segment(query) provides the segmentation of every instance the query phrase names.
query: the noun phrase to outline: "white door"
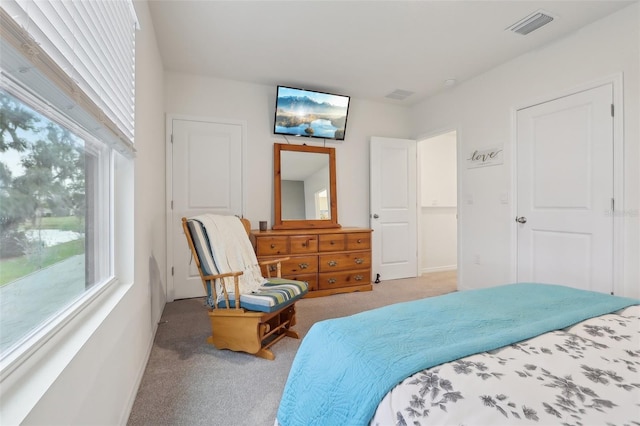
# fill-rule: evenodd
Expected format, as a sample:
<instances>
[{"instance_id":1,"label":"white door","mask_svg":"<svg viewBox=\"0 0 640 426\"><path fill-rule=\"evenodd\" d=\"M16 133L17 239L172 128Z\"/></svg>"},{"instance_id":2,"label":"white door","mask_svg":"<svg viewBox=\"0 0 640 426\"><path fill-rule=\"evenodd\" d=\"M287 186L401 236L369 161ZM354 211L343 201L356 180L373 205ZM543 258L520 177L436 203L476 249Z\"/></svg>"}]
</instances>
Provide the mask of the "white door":
<instances>
[{"instance_id":1,"label":"white door","mask_svg":"<svg viewBox=\"0 0 640 426\"><path fill-rule=\"evenodd\" d=\"M245 129L243 123L227 123L180 119L171 119L169 124L173 142L170 147L171 167L171 182L168 190L173 207L171 210L168 240L168 280L172 285L168 292L168 300L205 296L200 277L193 261L182 227L181 218L206 213L228 214L242 216L243 195L242 178L242 157Z\"/></svg>"},{"instance_id":2,"label":"white door","mask_svg":"<svg viewBox=\"0 0 640 426\"><path fill-rule=\"evenodd\" d=\"M613 292L613 216L611 212L613 195L613 119L611 111L613 87L609 84L517 111L517 232L517 280L522 281L551 283L607 293Z\"/></svg>"},{"instance_id":3,"label":"white door","mask_svg":"<svg viewBox=\"0 0 640 426\"><path fill-rule=\"evenodd\" d=\"M370 145L370 225L373 230L372 239L372 271L374 279L378 276L382 280L416 277L418 268L417 253L417 180L416 169L417 165L416 141L412 140L372 137Z\"/></svg>"}]
</instances>

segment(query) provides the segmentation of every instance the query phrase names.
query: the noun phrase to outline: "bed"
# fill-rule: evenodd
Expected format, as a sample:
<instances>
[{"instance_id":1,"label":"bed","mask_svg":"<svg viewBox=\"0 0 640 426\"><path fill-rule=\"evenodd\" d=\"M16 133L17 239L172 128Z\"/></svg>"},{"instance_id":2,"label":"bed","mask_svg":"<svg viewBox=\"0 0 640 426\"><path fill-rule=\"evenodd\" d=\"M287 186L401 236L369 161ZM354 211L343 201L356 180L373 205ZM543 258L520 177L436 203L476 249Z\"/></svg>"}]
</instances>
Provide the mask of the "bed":
<instances>
[{"instance_id":1,"label":"bed","mask_svg":"<svg viewBox=\"0 0 640 426\"><path fill-rule=\"evenodd\" d=\"M281 399L275 423L280 426L313 425L419 425L608 424L640 425L640 301L561 286L531 283L519 283L478 290L471 290L383 307L348 317L318 322L308 331L296 355Z\"/></svg>"}]
</instances>

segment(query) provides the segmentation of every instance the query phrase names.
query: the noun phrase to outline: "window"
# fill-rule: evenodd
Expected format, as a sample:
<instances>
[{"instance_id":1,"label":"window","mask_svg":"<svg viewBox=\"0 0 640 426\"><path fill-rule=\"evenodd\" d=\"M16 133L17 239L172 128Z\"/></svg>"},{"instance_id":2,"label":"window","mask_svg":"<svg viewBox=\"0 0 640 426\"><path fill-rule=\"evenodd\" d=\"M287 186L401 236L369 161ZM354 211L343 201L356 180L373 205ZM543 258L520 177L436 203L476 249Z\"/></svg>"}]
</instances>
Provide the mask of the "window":
<instances>
[{"instance_id":1,"label":"window","mask_svg":"<svg viewBox=\"0 0 640 426\"><path fill-rule=\"evenodd\" d=\"M6 90L0 89L0 330L0 353L4 354L19 345L38 328L97 284L105 282L111 277L109 239L110 149L87 135L83 137L56 121L55 117L43 115Z\"/></svg>"},{"instance_id":2,"label":"window","mask_svg":"<svg viewBox=\"0 0 640 426\"><path fill-rule=\"evenodd\" d=\"M327 192L326 188L323 188L315 193L315 204L316 208L315 217L321 219L329 219L329 210Z\"/></svg>"},{"instance_id":3,"label":"window","mask_svg":"<svg viewBox=\"0 0 640 426\"><path fill-rule=\"evenodd\" d=\"M30 348L38 349L44 333L58 330L95 295L119 278L119 260L130 248L122 239L124 229L114 229L115 217L133 216L130 187L123 184L121 176L130 176L133 155L134 57L136 19L131 0L91 1L4 0L0 8L0 22L2 26L0 65L0 372L4 370Z\"/></svg>"}]
</instances>

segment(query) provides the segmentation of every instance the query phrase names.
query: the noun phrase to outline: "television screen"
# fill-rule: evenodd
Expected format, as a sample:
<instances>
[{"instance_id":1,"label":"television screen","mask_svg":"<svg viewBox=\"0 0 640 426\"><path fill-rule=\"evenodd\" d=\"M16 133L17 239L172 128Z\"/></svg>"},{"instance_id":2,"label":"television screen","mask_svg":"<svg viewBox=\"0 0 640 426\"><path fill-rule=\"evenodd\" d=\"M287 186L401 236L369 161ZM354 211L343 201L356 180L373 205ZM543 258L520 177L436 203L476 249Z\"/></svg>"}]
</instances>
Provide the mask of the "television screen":
<instances>
[{"instance_id":1,"label":"television screen","mask_svg":"<svg viewBox=\"0 0 640 426\"><path fill-rule=\"evenodd\" d=\"M340 140L344 140L350 97L346 96L282 86L278 86L277 91L274 134L313 137Z\"/></svg>"}]
</instances>

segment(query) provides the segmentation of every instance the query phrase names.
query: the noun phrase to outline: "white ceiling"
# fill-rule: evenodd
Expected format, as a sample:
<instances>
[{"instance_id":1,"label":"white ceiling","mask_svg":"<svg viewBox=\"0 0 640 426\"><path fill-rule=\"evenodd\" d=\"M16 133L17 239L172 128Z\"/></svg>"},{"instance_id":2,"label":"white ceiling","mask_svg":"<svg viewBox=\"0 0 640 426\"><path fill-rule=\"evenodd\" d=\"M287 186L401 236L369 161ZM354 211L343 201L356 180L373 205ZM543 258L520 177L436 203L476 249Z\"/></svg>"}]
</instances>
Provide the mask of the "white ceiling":
<instances>
[{"instance_id":1,"label":"white ceiling","mask_svg":"<svg viewBox=\"0 0 640 426\"><path fill-rule=\"evenodd\" d=\"M635 1L602 0L598 1L469 1L304 1L270 1L150 0L149 5L164 66L168 70L275 86L279 84L347 95L357 98L403 105L411 105L445 89L444 80L455 79L458 84L527 52L554 41L590 23L629 5ZM505 29L540 8L555 17L551 23L525 36ZM403 100L392 100L385 97L397 89L416 93Z\"/></svg>"}]
</instances>

